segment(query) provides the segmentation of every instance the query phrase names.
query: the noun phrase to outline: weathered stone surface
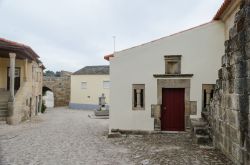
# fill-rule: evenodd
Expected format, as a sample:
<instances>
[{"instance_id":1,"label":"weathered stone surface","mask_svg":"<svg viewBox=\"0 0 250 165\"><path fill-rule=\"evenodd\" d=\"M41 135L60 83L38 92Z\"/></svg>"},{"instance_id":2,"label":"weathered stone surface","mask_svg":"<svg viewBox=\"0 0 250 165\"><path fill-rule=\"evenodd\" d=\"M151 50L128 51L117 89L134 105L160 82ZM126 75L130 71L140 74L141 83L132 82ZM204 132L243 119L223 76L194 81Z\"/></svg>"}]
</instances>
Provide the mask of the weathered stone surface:
<instances>
[{"instance_id":1,"label":"weathered stone surface","mask_svg":"<svg viewBox=\"0 0 250 165\"><path fill-rule=\"evenodd\" d=\"M190 101L190 115L197 115L197 102L195 101Z\"/></svg>"},{"instance_id":2,"label":"weathered stone surface","mask_svg":"<svg viewBox=\"0 0 250 165\"><path fill-rule=\"evenodd\" d=\"M229 93L229 81L227 80L223 80L222 83L222 89L224 93Z\"/></svg>"},{"instance_id":3,"label":"weathered stone surface","mask_svg":"<svg viewBox=\"0 0 250 165\"><path fill-rule=\"evenodd\" d=\"M224 44L225 46L225 53L227 53L231 52L230 44L230 40L226 40ZM230 37L230 36L229 35L229 37Z\"/></svg>"},{"instance_id":4,"label":"weathered stone surface","mask_svg":"<svg viewBox=\"0 0 250 165\"><path fill-rule=\"evenodd\" d=\"M247 71L246 73L247 65L245 61L242 61L237 64L235 64L235 71L234 69L235 76L236 78L240 78L247 77Z\"/></svg>"},{"instance_id":5,"label":"weathered stone surface","mask_svg":"<svg viewBox=\"0 0 250 165\"><path fill-rule=\"evenodd\" d=\"M50 89L54 94L54 99L55 103L54 104L56 107L61 106L67 106L69 105L70 97L70 74L64 74L62 73L60 77L48 77L44 76L43 79L43 87L46 87Z\"/></svg>"},{"instance_id":6,"label":"weathered stone surface","mask_svg":"<svg viewBox=\"0 0 250 165\"><path fill-rule=\"evenodd\" d=\"M227 63L228 59L226 54L222 56L221 61L222 64L220 65L223 67L227 65Z\"/></svg>"},{"instance_id":7,"label":"weathered stone surface","mask_svg":"<svg viewBox=\"0 0 250 165\"><path fill-rule=\"evenodd\" d=\"M224 80L228 80L229 79L229 75L228 68L224 67L222 69L222 79Z\"/></svg>"},{"instance_id":8,"label":"weathered stone surface","mask_svg":"<svg viewBox=\"0 0 250 165\"><path fill-rule=\"evenodd\" d=\"M230 67L231 66L235 64L239 63L244 60L244 54L242 52L238 51L231 53L229 60Z\"/></svg>"},{"instance_id":9,"label":"weathered stone surface","mask_svg":"<svg viewBox=\"0 0 250 165\"><path fill-rule=\"evenodd\" d=\"M237 78L239 79L234 79L233 82L234 84L233 89L233 93L238 94L246 94L245 86L246 88L247 86L247 80L244 78Z\"/></svg>"},{"instance_id":10,"label":"weathered stone surface","mask_svg":"<svg viewBox=\"0 0 250 165\"><path fill-rule=\"evenodd\" d=\"M222 57L222 67L219 71L219 81L218 79L212 103L209 109L211 115L209 118L209 124L211 127L209 135L214 140L214 145L222 151L237 164L249 164L250 160L250 146L249 142L250 128L249 106L250 100L250 59L250 36L250 0L244 0L241 6L241 10L235 15L235 25L230 31L230 35L229 40L225 42L225 50L226 54Z\"/></svg>"},{"instance_id":11,"label":"weathered stone surface","mask_svg":"<svg viewBox=\"0 0 250 165\"><path fill-rule=\"evenodd\" d=\"M246 56L249 60L250 58L250 42L248 42L245 47L245 50Z\"/></svg>"},{"instance_id":12,"label":"weathered stone surface","mask_svg":"<svg viewBox=\"0 0 250 165\"><path fill-rule=\"evenodd\" d=\"M222 69L223 68L219 69L218 74L219 79L222 79L223 77Z\"/></svg>"},{"instance_id":13,"label":"weathered stone surface","mask_svg":"<svg viewBox=\"0 0 250 165\"><path fill-rule=\"evenodd\" d=\"M229 33L230 39L235 37L237 34L237 30L235 26L233 27L229 30ZM230 51L229 49L228 52ZM227 40L227 42L228 42L228 41ZM226 48L227 48L227 47L226 46Z\"/></svg>"},{"instance_id":14,"label":"weathered stone surface","mask_svg":"<svg viewBox=\"0 0 250 165\"><path fill-rule=\"evenodd\" d=\"M250 42L250 28L248 27L245 32L245 40L246 42Z\"/></svg>"}]
</instances>

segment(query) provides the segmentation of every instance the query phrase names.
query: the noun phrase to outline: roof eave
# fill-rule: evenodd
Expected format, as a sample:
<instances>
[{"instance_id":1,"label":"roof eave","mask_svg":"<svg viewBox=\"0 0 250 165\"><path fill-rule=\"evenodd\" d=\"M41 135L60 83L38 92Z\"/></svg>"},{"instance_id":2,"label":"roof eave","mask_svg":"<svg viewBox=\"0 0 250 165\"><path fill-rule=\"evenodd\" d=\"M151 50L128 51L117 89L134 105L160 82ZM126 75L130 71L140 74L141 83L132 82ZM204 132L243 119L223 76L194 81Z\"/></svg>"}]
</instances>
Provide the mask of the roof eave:
<instances>
[{"instance_id":1,"label":"roof eave","mask_svg":"<svg viewBox=\"0 0 250 165\"><path fill-rule=\"evenodd\" d=\"M105 55L104 58L105 60L110 61L110 58L114 57L114 54L108 54L110 55Z\"/></svg>"},{"instance_id":2,"label":"roof eave","mask_svg":"<svg viewBox=\"0 0 250 165\"><path fill-rule=\"evenodd\" d=\"M231 4L233 1L234 0L225 0L224 2L219 9L216 14L213 18L213 20L220 20L221 18L221 17L225 11Z\"/></svg>"}]
</instances>

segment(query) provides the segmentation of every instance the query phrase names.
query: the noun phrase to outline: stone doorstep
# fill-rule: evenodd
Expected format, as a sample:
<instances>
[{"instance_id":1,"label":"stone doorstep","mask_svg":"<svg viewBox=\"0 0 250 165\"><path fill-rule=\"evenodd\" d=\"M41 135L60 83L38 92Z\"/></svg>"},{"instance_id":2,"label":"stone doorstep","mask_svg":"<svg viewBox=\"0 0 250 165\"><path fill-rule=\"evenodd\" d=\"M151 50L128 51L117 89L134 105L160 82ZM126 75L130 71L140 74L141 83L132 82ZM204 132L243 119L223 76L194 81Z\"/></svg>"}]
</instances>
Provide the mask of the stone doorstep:
<instances>
[{"instance_id":1,"label":"stone doorstep","mask_svg":"<svg viewBox=\"0 0 250 165\"><path fill-rule=\"evenodd\" d=\"M0 117L0 126L2 124L6 124L7 118L8 117Z\"/></svg>"},{"instance_id":2,"label":"stone doorstep","mask_svg":"<svg viewBox=\"0 0 250 165\"><path fill-rule=\"evenodd\" d=\"M193 129L195 135L208 135L209 134L208 129L208 127L194 127L194 131Z\"/></svg>"},{"instance_id":3,"label":"stone doorstep","mask_svg":"<svg viewBox=\"0 0 250 165\"><path fill-rule=\"evenodd\" d=\"M121 138L122 136L122 134L118 132L114 132L116 133L110 133L108 134L108 138Z\"/></svg>"},{"instance_id":4,"label":"stone doorstep","mask_svg":"<svg viewBox=\"0 0 250 165\"><path fill-rule=\"evenodd\" d=\"M1 104L0 102L0 110L7 110L8 108L8 104Z\"/></svg>"},{"instance_id":5,"label":"stone doorstep","mask_svg":"<svg viewBox=\"0 0 250 165\"><path fill-rule=\"evenodd\" d=\"M190 133L190 130L187 129L186 131L151 131L135 130L124 130L116 129L112 129L111 132L114 133L119 133L129 135L143 135L158 134L183 134Z\"/></svg>"},{"instance_id":6,"label":"stone doorstep","mask_svg":"<svg viewBox=\"0 0 250 165\"><path fill-rule=\"evenodd\" d=\"M109 110L102 110L98 111L100 110L95 110L94 112L95 116L109 116Z\"/></svg>"},{"instance_id":7,"label":"stone doorstep","mask_svg":"<svg viewBox=\"0 0 250 165\"><path fill-rule=\"evenodd\" d=\"M8 115L8 111L6 110L0 110L0 117L7 117Z\"/></svg>"},{"instance_id":8,"label":"stone doorstep","mask_svg":"<svg viewBox=\"0 0 250 165\"><path fill-rule=\"evenodd\" d=\"M207 126L208 123L203 120L201 119L203 118L198 118L200 119L191 119L191 123L192 127L203 127Z\"/></svg>"},{"instance_id":9,"label":"stone doorstep","mask_svg":"<svg viewBox=\"0 0 250 165\"><path fill-rule=\"evenodd\" d=\"M93 114L89 114L88 117L92 119L109 119L109 116L96 116Z\"/></svg>"},{"instance_id":10,"label":"stone doorstep","mask_svg":"<svg viewBox=\"0 0 250 165\"><path fill-rule=\"evenodd\" d=\"M195 135L193 139L193 142L200 145L209 144L211 143L211 141L208 135Z\"/></svg>"}]
</instances>

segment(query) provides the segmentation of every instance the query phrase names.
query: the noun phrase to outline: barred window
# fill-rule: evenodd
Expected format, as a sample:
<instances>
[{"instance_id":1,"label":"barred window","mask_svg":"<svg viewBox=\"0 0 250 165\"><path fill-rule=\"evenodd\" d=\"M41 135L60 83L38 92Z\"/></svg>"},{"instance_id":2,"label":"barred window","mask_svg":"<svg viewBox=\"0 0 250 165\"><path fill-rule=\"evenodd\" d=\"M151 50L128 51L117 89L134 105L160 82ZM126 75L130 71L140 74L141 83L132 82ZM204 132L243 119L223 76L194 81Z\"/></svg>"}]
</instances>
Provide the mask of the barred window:
<instances>
[{"instance_id":1,"label":"barred window","mask_svg":"<svg viewBox=\"0 0 250 165\"><path fill-rule=\"evenodd\" d=\"M145 84L133 84L132 87L132 105L133 103L132 108L134 110L145 110Z\"/></svg>"}]
</instances>

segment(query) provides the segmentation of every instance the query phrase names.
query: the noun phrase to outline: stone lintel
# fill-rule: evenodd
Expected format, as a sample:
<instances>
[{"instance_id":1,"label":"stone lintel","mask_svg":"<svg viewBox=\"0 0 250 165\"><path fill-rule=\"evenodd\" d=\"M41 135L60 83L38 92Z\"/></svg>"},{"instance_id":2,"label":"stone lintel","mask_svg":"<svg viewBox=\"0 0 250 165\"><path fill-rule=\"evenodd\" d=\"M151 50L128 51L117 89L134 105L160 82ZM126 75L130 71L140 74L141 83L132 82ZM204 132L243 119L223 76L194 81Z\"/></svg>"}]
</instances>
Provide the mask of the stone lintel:
<instances>
[{"instance_id":1,"label":"stone lintel","mask_svg":"<svg viewBox=\"0 0 250 165\"><path fill-rule=\"evenodd\" d=\"M156 78L174 78L178 77L185 78L189 78L193 77L193 74L154 74L153 76Z\"/></svg>"},{"instance_id":2,"label":"stone lintel","mask_svg":"<svg viewBox=\"0 0 250 165\"><path fill-rule=\"evenodd\" d=\"M181 58L183 56L181 55L165 55L164 57L165 59L172 58Z\"/></svg>"}]
</instances>

